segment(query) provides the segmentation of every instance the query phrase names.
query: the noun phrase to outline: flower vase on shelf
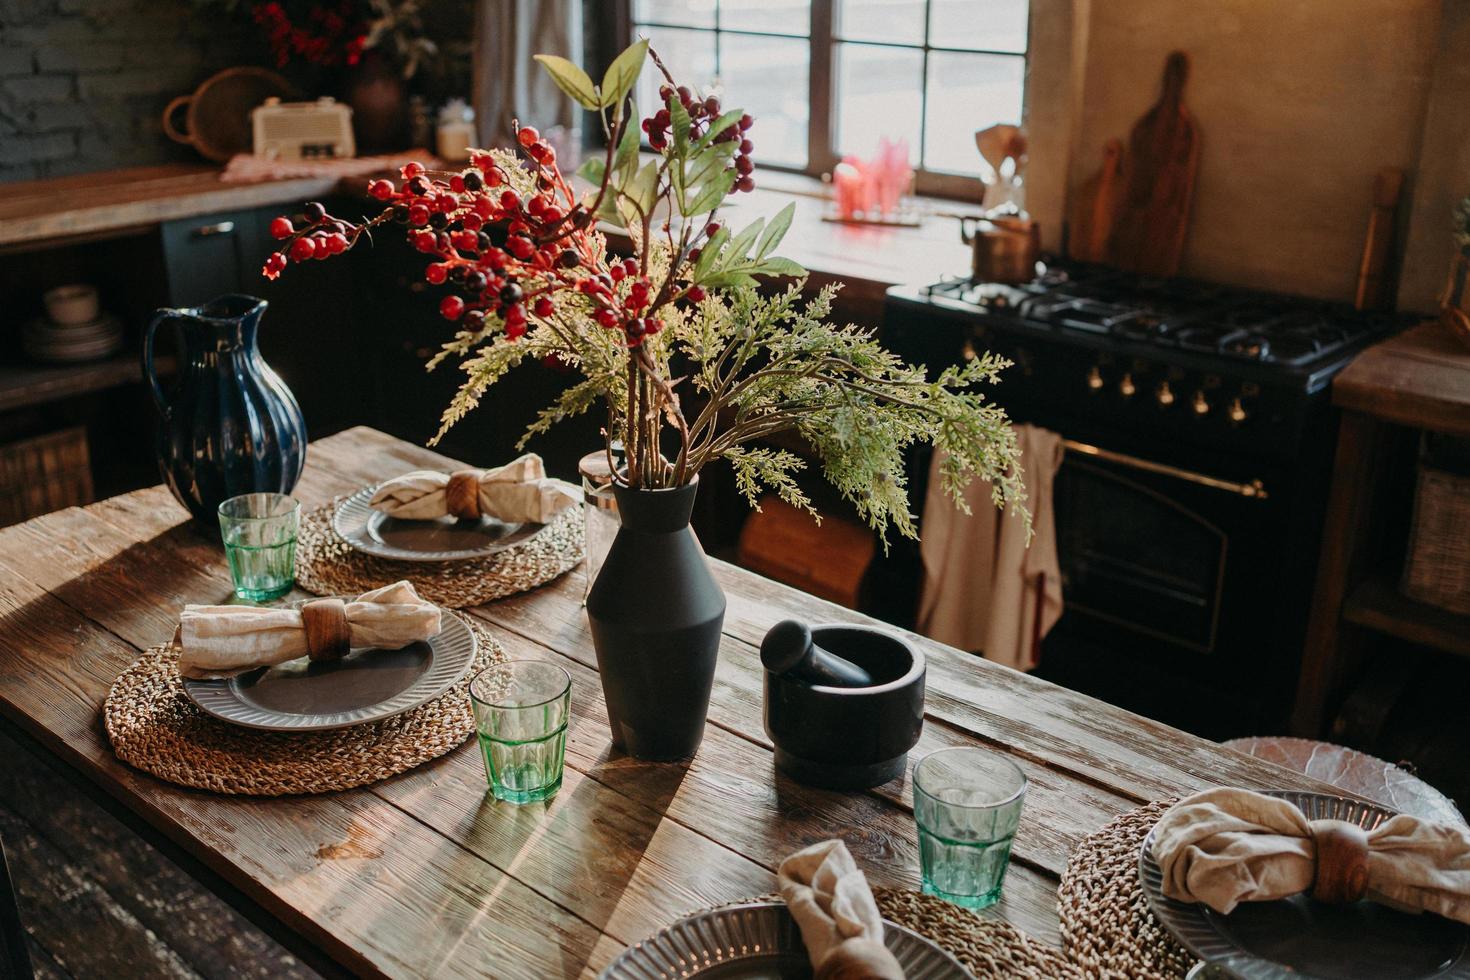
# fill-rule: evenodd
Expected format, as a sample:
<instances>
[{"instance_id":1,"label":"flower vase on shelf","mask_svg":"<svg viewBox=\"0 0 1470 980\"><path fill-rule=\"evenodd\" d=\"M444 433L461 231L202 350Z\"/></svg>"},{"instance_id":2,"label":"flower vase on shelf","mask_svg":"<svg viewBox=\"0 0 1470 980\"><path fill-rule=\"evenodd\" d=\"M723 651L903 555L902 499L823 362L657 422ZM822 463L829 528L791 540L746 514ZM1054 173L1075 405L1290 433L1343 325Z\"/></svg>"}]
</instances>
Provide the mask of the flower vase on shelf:
<instances>
[{"instance_id":1,"label":"flower vase on shelf","mask_svg":"<svg viewBox=\"0 0 1470 980\"><path fill-rule=\"evenodd\" d=\"M357 66L349 72L344 99L353 109L353 126L359 154L396 152L406 148L410 138L411 116L404 78L391 60L374 51L367 51Z\"/></svg>"},{"instance_id":2,"label":"flower vase on shelf","mask_svg":"<svg viewBox=\"0 0 1470 980\"><path fill-rule=\"evenodd\" d=\"M637 758L656 761L688 758L695 753L702 739L717 659L726 600L689 525L698 483L667 489L646 490L614 485L621 525L587 599L587 608L614 744Z\"/></svg>"}]
</instances>

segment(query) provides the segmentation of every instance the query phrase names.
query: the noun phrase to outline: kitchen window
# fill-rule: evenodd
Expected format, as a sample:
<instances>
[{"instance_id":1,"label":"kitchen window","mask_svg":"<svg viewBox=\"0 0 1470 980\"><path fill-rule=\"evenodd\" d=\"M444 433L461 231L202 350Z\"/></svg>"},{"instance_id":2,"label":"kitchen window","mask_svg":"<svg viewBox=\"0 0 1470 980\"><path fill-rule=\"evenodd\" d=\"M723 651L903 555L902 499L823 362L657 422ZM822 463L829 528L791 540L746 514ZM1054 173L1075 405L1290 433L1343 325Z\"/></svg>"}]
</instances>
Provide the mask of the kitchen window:
<instances>
[{"instance_id":1,"label":"kitchen window","mask_svg":"<svg viewBox=\"0 0 1470 980\"><path fill-rule=\"evenodd\" d=\"M843 155L871 156L882 138L907 140L919 191L971 197L978 195L980 164L972 133L995 123L1022 120L1028 59L1030 0L621 0L611 6L617 37L647 37L677 78L731 93L758 121L753 135L758 164L814 174L828 173ZM648 71L636 96L645 116L657 102L658 77Z\"/></svg>"}]
</instances>

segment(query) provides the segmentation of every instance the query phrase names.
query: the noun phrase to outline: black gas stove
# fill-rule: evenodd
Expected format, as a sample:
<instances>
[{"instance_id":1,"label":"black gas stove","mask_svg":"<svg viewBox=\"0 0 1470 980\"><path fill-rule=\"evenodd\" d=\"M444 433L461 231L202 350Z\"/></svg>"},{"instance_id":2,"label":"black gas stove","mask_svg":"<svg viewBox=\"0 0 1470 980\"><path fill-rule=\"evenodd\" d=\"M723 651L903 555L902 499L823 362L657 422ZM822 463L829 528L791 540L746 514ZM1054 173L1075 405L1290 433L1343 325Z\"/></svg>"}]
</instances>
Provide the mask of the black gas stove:
<instances>
[{"instance_id":1,"label":"black gas stove","mask_svg":"<svg viewBox=\"0 0 1470 980\"><path fill-rule=\"evenodd\" d=\"M1053 263L1033 282L1016 286L973 282L967 279L945 280L916 291L920 300L984 315L1004 316L1023 323L1108 337L1124 345L1170 351L1233 366L1228 369L1246 375L1262 372L1286 372L1300 375L1310 391L1322 385L1345 357L1365 343L1399 329L1401 318L1394 314L1360 312L1345 304L1244 290L1184 279L1160 279L1129 274L1101 266Z\"/></svg>"},{"instance_id":2,"label":"black gas stove","mask_svg":"<svg viewBox=\"0 0 1470 980\"><path fill-rule=\"evenodd\" d=\"M1295 687L1336 431L1327 389L1333 376L1362 348L1408 324L1396 314L1360 313L1349 306L1182 279L1147 278L1093 265L1053 263L1033 282L1014 286L955 280L889 290L883 332L885 343L897 353L934 371L985 350L1012 360L993 396L1017 420L1060 432L1068 450L1057 480L1054 507L1066 613L1043 647L1039 674L1213 738L1280 730ZM911 479L920 491L927 463L916 458Z\"/></svg>"}]
</instances>

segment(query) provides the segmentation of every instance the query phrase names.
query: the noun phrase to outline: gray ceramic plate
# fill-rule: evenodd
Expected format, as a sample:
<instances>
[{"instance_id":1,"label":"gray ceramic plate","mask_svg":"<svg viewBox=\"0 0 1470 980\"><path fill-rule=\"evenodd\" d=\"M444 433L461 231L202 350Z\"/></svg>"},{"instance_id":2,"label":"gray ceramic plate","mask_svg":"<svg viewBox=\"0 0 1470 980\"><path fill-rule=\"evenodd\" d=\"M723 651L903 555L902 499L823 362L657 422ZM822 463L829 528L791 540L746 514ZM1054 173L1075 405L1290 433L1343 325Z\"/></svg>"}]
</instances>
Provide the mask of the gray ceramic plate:
<instances>
[{"instance_id":1,"label":"gray ceramic plate","mask_svg":"<svg viewBox=\"0 0 1470 980\"><path fill-rule=\"evenodd\" d=\"M446 517L435 520L401 520L390 517L368 505L377 488L370 485L342 500L335 510L332 523L335 531L355 549L385 559L426 562L452 561L485 557L531 539L547 525L541 524L516 524L485 517L475 520L462 520Z\"/></svg>"},{"instance_id":2,"label":"gray ceramic plate","mask_svg":"<svg viewBox=\"0 0 1470 980\"><path fill-rule=\"evenodd\" d=\"M437 636L399 650L356 648L338 662L313 663L304 657L269 668L259 668L225 680L183 680L184 692L205 712L229 723L257 729L294 732L341 728L391 717L439 697L465 675L474 661L477 645L474 635L462 620L446 611L442 618L443 630Z\"/></svg>"},{"instance_id":3,"label":"gray ceramic plate","mask_svg":"<svg viewBox=\"0 0 1470 980\"><path fill-rule=\"evenodd\" d=\"M697 977L709 980L807 980L813 975L798 928L783 903L755 903L724 908L691 916L628 948L603 971L599 980L671 980ZM907 980L964 980L970 976L956 959L929 940L901 926L885 921L885 944L896 957Z\"/></svg>"},{"instance_id":4,"label":"gray ceramic plate","mask_svg":"<svg viewBox=\"0 0 1470 980\"><path fill-rule=\"evenodd\" d=\"M1231 915L1221 915L1203 905L1173 901L1162 894L1162 872L1151 854L1152 830L1142 845L1139 862L1141 882L1152 912L1184 946L1211 964L1242 980L1363 980L1470 979L1470 928L1439 916L1405 914L1368 901L1341 908L1324 905L1301 895L1278 901L1242 903ZM1282 791L1266 794L1289 800L1311 819L1340 819L1371 830L1395 813L1375 804L1316 793Z\"/></svg>"}]
</instances>

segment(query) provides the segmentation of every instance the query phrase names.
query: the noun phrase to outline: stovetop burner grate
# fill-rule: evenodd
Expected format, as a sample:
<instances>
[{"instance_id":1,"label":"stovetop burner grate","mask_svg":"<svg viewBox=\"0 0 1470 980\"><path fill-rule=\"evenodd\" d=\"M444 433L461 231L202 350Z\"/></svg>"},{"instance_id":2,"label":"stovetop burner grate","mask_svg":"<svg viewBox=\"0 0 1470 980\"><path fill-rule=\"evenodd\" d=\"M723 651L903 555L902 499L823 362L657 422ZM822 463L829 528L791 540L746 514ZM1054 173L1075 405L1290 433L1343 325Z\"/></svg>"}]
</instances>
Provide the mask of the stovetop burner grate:
<instances>
[{"instance_id":1,"label":"stovetop burner grate","mask_svg":"<svg viewBox=\"0 0 1470 980\"><path fill-rule=\"evenodd\" d=\"M1012 315L1031 322L1165 348L1261 364L1299 367L1332 357L1368 339L1394 332L1407 321L1396 314L1362 313L1342 304L1251 291L1185 279L1162 279L1128 274L1098 266L1068 263L1049 263L1045 274L1032 282L1015 285L974 283L966 279L945 280L928 287L923 293L968 305L982 312Z\"/></svg>"}]
</instances>

